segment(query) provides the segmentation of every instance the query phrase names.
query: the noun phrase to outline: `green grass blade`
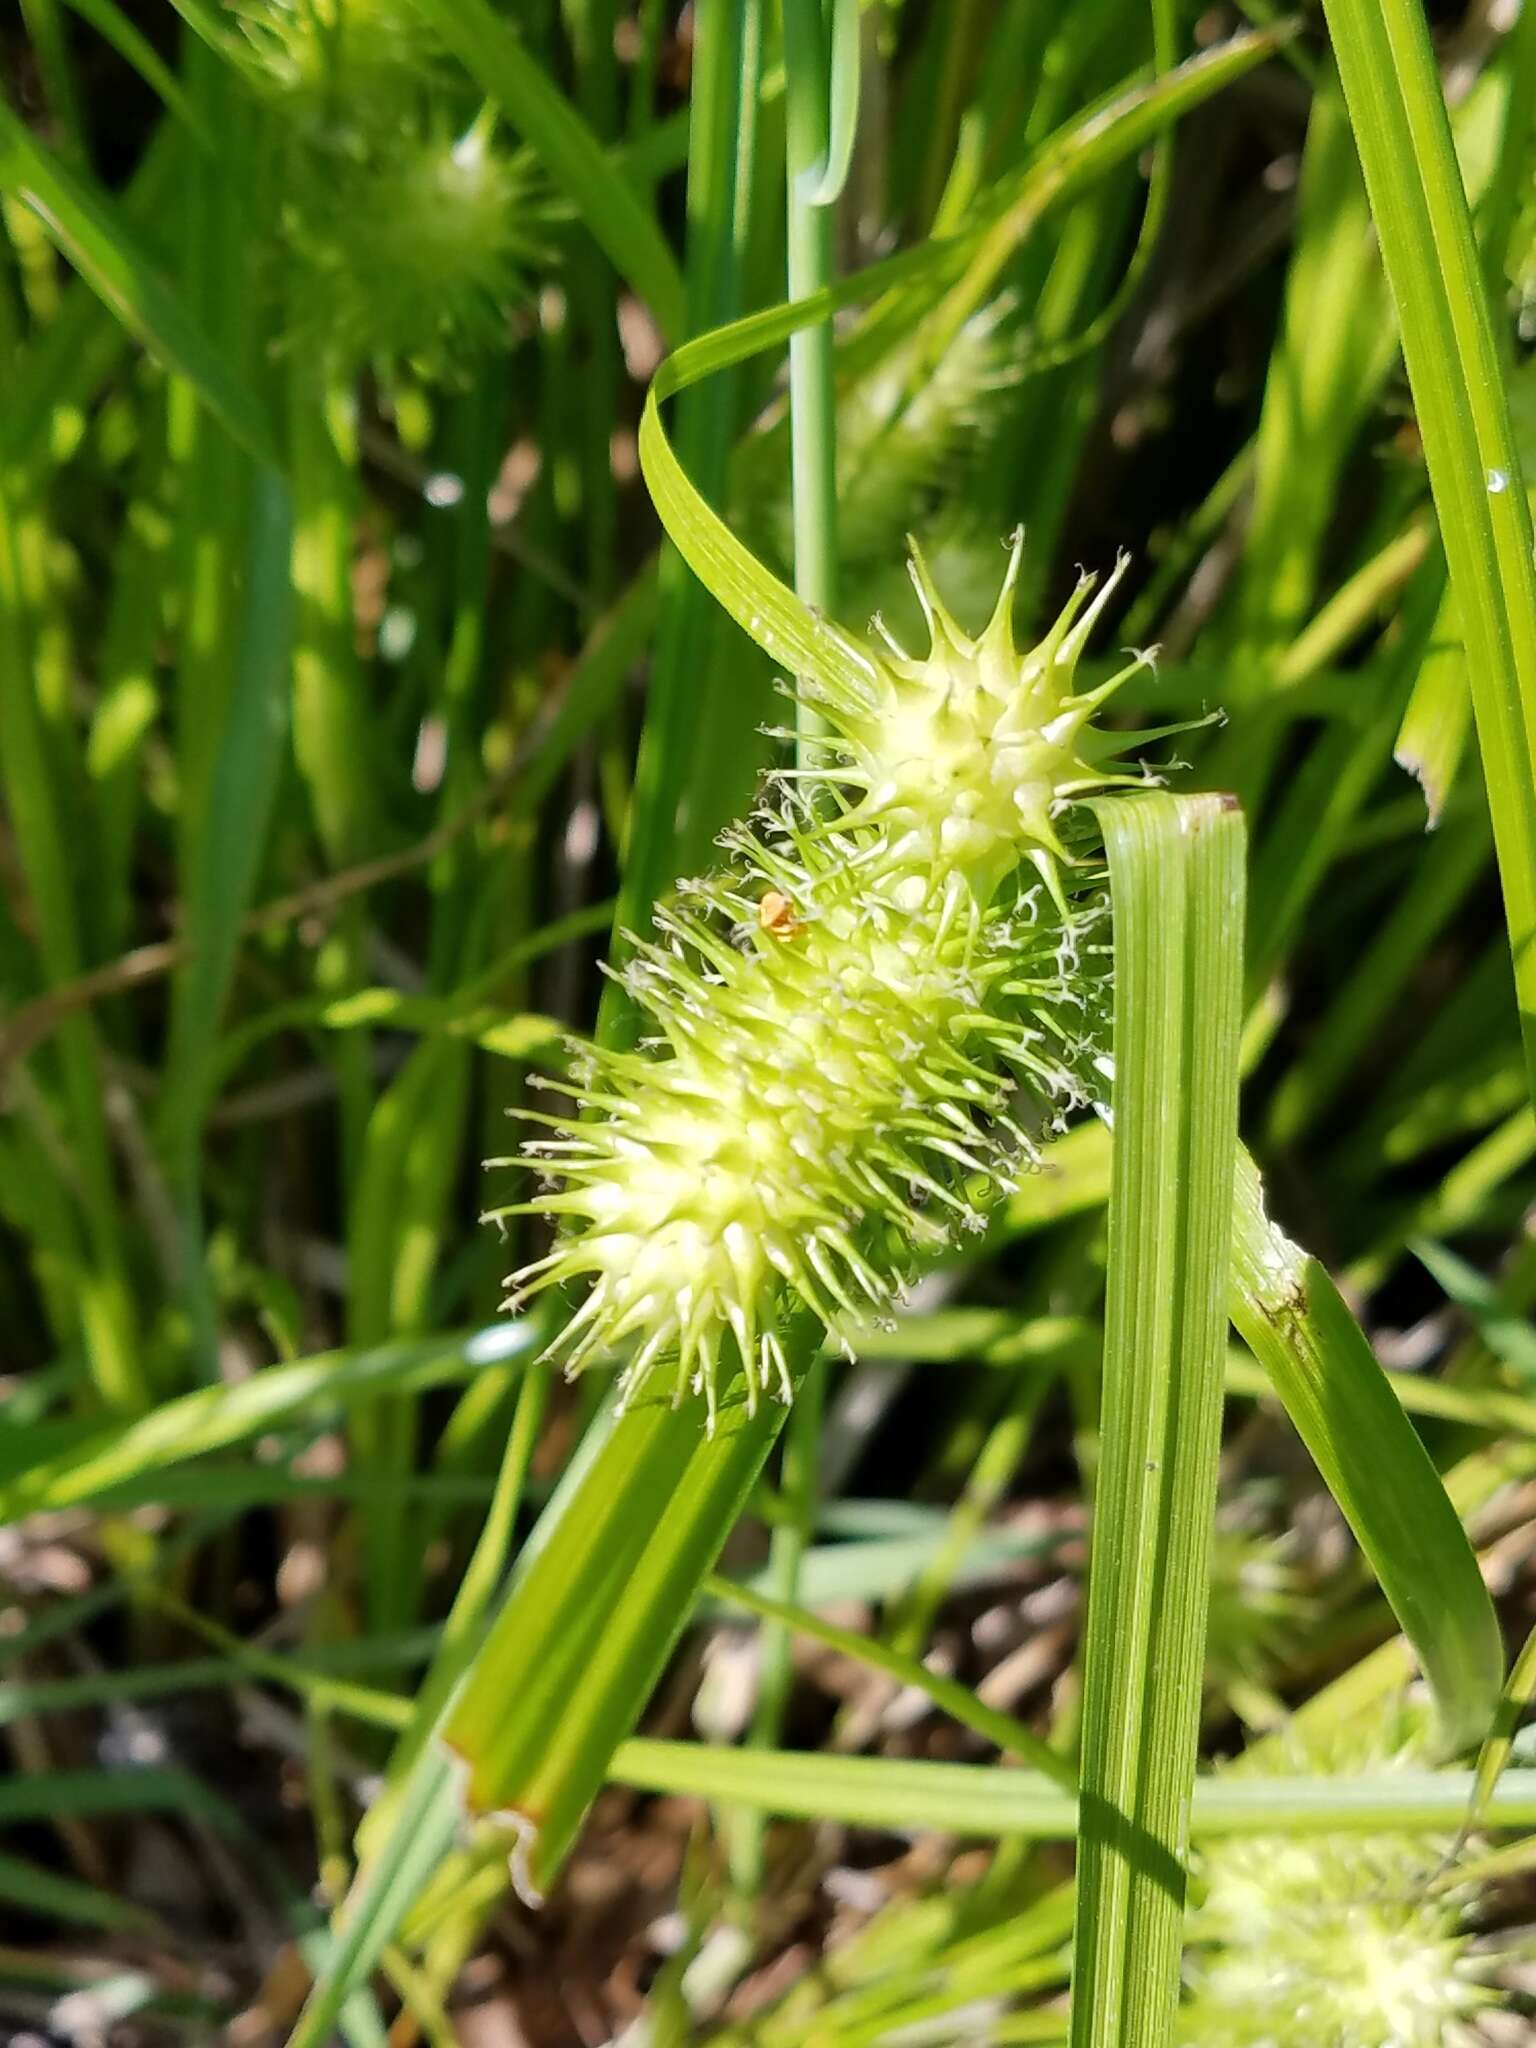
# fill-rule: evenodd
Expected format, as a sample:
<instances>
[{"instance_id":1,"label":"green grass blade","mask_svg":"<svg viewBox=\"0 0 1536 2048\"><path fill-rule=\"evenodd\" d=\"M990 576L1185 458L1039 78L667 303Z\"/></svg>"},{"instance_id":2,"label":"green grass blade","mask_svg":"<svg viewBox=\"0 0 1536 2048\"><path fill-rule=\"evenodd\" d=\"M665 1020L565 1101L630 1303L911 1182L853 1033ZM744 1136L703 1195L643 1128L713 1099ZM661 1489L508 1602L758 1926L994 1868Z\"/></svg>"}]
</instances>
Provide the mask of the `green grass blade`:
<instances>
[{"instance_id":1,"label":"green grass blade","mask_svg":"<svg viewBox=\"0 0 1536 2048\"><path fill-rule=\"evenodd\" d=\"M1457 626L1457 615L1453 594L1447 590L1411 691L1394 745L1394 760L1422 784L1430 827L1437 825L1454 785L1471 727L1472 703L1466 653Z\"/></svg>"},{"instance_id":2,"label":"green grass blade","mask_svg":"<svg viewBox=\"0 0 1536 2048\"><path fill-rule=\"evenodd\" d=\"M350 396L344 383L311 361L294 357L287 374L288 456L293 503L292 576L294 609L293 690L294 758L309 786L318 836L332 865L341 866L372 851L377 840L378 778L368 704L358 652L350 576L360 499Z\"/></svg>"},{"instance_id":3,"label":"green grass blade","mask_svg":"<svg viewBox=\"0 0 1536 2048\"><path fill-rule=\"evenodd\" d=\"M918 1833L962 1834L982 1839L1071 1839L1077 1825L1076 1802L1041 1774L986 1766L809 1753L763 1753L691 1743L634 1738L621 1745L613 1759L612 1778L638 1789L756 1806L785 1816ZM1194 1787L1190 1823L1192 1837L1453 1830L1464 1813L1473 1783L1473 1773L1396 1770L1375 1776L1227 1776L1201 1779ZM1536 1821L1536 1770L1516 1768L1501 1777L1484 1819L1489 1828L1526 1827ZM1127 2031L1116 2042L1150 2044L1156 2037Z\"/></svg>"},{"instance_id":4,"label":"green grass blade","mask_svg":"<svg viewBox=\"0 0 1536 2048\"><path fill-rule=\"evenodd\" d=\"M146 1910L97 1887L46 1869L28 1860L0 1852L0 1900L33 1916L43 1914L69 1924L143 1936L154 1931L154 1918Z\"/></svg>"},{"instance_id":5,"label":"green grass blade","mask_svg":"<svg viewBox=\"0 0 1536 2048\"><path fill-rule=\"evenodd\" d=\"M207 338L164 277L141 250L112 202L42 148L15 115L0 107L0 186L19 195L36 214L72 265L118 320L167 366L187 378L235 440L258 460L276 467L275 446L267 414L254 392Z\"/></svg>"},{"instance_id":6,"label":"green grass blade","mask_svg":"<svg viewBox=\"0 0 1536 2048\"><path fill-rule=\"evenodd\" d=\"M186 928L191 951L175 987L167 1084L161 1104L172 1186L178 1209L181 1265L197 1361L208 1372L215 1370L216 1344L212 1304L204 1269L201 1211L201 1129L208 1106L217 1028L233 976L245 913L252 902L280 777L286 764L289 715L289 656L293 607L289 575L290 513L287 485L271 470L258 470L253 478L249 544L245 552L245 605L236 668L213 764L199 836L201 854L188 886Z\"/></svg>"},{"instance_id":7,"label":"green grass blade","mask_svg":"<svg viewBox=\"0 0 1536 2048\"><path fill-rule=\"evenodd\" d=\"M606 1772L615 1747L642 1707L689 1614L699 1587L741 1510L783 1422L783 1407L769 1402L752 1418L740 1399L723 1404L716 1436L702 1439L696 1416L659 1402L643 1403L588 1435L522 1555L510 1590L440 1722L436 1740L420 1750L350 1896L342 1932L288 2048L318 2048L346 1996L362 1984L471 1812L503 1824L518 1883L530 1892L554 1874Z\"/></svg>"},{"instance_id":8,"label":"green grass blade","mask_svg":"<svg viewBox=\"0 0 1536 2048\"><path fill-rule=\"evenodd\" d=\"M101 35L205 146L211 147L211 138L176 77L148 39L114 0L66 0L66 4Z\"/></svg>"},{"instance_id":9,"label":"green grass blade","mask_svg":"<svg viewBox=\"0 0 1536 2048\"><path fill-rule=\"evenodd\" d=\"M1488 1349L1530 1384L1536 1384L1536 1332L1528 1317L1503 1299L1498 1288L1447 1248L1425 1237L1410 1241L1410 1248L1451 1300L1471 1319Z\"/></svg>"},{"instance_id":10,"label":"green grass blade","mask_svg":"<svg viewBox=\"0 0 1536 2048\"><path fill-rule=\"evenodd\" d=\"M496 1816L518 1840L518 1863L530 1889L541 1889L558 1870L617 1745L641 1711L784 1422L783 1406L766 1402L754 1417L740 1395L723 1406L714 1437L701 1437L696 1416L661 1402L642 1404L619 1418L544 1545L514 1587L446 1719L441 1740L467 1766L462 1795L471 1814ZM808 1334L802 1326L793 1352L804 1366Z\"/></svg>"},{"instance_id":11,"label":"green grass blade","mask_svg":"<svg viewBox=\"0 0 1536 2048\"><path fill-rule=\"evenodd\" d=\"M1430 1459L1361 1331L1324 1267L1294 1246L1266 1217L1257 1172L1245 1154L1237 1173L1233 1245L1233 1320L1265 1370L1370 1563L1434 1693L1446 1747L1454 1751L1481 1739L1494 1717L1503 1679L1503 1652L1498 1625L1472 1549Z\"/></svg>"},{"instance_id":12,"label":"green grass blade","mask_svg":"<svg viewBox=\"0 0 1536 2048\"><path fill-rule=\"evenodd\" d=\"M652 905L676 875L703 863L720 824L749 796L755 733L764 709L755 690L726 686L725 642L734 629L670 542L661 551L655 652L635 770L620 897L615 913L613 958L624 948L624 932L643 930ZM750 241L757 90L760 70L761 10L728 0L705 0L695 26L687 184L686 317L689 335L701 334L735 319L742 305L744 261ZM679 401L676 429L682 464L709 501L722 497L741 412L741 373L736 369L694 385ZM634 1028L633 1003L616 981L605 988L598 1034L607 1042Z\"/></svg>"},{"instance_id":13,"label":"green grass blade","mask_svg":"<svg viewBox=\"0 0 1536 2048\"><path fill-rule=\"evenodd\" d=\"M58 984L77 974L83 960L77 851L65 827L64 785L41 699L31 613L23 568L23 534L7 489L0 479L0 777L14 843L32 902L36 946L47 983ZM148 1389L138 1345L103 1098L105 1093L98 1038L89 1018L70 1017L61 1034L62 1074L79 1172L76 1191L53 1185L52 1161L42 1179L36 1213L50 1215L49 1233L72 1272L72 1285L91 1377L106 1407L128 1410L142 1405ZM84 1227L78 1227L68 1195L78 1191Z\"/></svg>"},{"instance_id":14,"label":"green grass blade","mask_svg":"<svg viewBox=\"0 0 1536 2048\"><path fill-rule=\"evenodd\" d=\"M243 1831L232 1807L191 1773L178 1769L147 1766L113 1771L88 1769L13 1776L0 1783L0 1826L43 1820L53 1822L65 1817L166 1811L190 1814L234 1836Z\"/></svg>"},{"instance_id":15,"label":"green grass blade","mask_svg":"<svg viewBox=\"0 0 1536 2048\"><path fill-rule=\"evenodd\" d=\"M618 271L650 306L664 332L675 337L683 328L684 288L677 264L652 215L610 160L591 128L529 53L516 29L482 0L414 0L445 43L480 86L499 105L579 211L588 230Z\"/></svg>"},{"instance_id":16,"label":"green grass blade","mask_svg":"<svg viewBox=\"0 0 1536 2048\"><path fill-rule=\"evenodd\" d=\"M1216 1490L1237 1102L1244 841L1242 817L1225 798L1157 795L1098 806L1109 859L1115 942L1115 1150L1110 1206L1102 1434L1084 1647L1084 1718L1071 2036L1077 2047L1167 2040L1177 1997L1190 1795L1194 1780L1208 1591L1207 1564Z\"/></svg>"},{"instance_id":17,"label":"green grass blade","mask_svg":"<svg viewBox=\"0 0 1536 2048\"><path fill-rule=\"evenodd\" d=\"M1336 508L1338 479L1371 402L1393 363L1396 342L1341 94L1331 79L1313 96L1299 182L1295 253L1289 268L1284 325L1270 366L1256 444L1254 505L1246 537L1239 634L1244 642L1262 647L1295 633L1305 621L1315 592L1318 556Z\"/></svg>"},{"instance_id":18,"label":"green grass blade","mask_svg":"<svg viewBox=\"0 0 1536 2048\"><path fill-rule=\"evenodd\" d=\"M389 1854L376 1857L365 1868L350 1898L344 1923L328 1944L311 1994L289 2038L287 2048L319 2048L330 2041L337 2018L376 1965L396 1926L452 1845L460 1818L449 1760L430 1750L421 1757L406 1788Z\"/></svg>"},{"instance_id":19,"label":"green grass blade","mask_svg":"<svg viewBox=\"0 0 1536 2048\"><path fill-rule=\"evenodd\" d=\"M1404 353L1465 647L1504 898L1529 1075L1536 1084L1536 579L1532 527L1485 285L1421 0L1328 0L1325 8L1388 277L1397 306Z\"/></svg>"},{"instance_id":20,"label":"green grass blade","mask_svg":"<svg viewBox=\"0 0 1536 2048\"><path fill-rule=\"evenodd\" d=\"M1023 1757L1056 1782L1075 1792L1076 1772L1016 1717L985 1705L966 1686L932 1671L917 1659L874 1638L835 1626L807 1609L710 1574L704 1582L704 1592L730 1606L740 1607L790 1632L801 1634L927 1695L935 1705L1007 1753Z\"/></svg>"},{"instance_id":21,"label":"green grass blade","mask_svg":"<svg viewBox=\"0 0 1536 2048\"><path fill-rule=\"evenodd\" d=\"M1536 1692L1536 1629L1527 1637L1512 1666L1499 1702L1496 1718L1482 1744L1476 1760L1468 1806L1450 1851L1445 1856L1446 1870L1456 1863L1469 1836L1489 1826L1490 1808L1509 1761L1521 1722Z\"/></svg>"},{"instance_id":22,"label":"green grass blade","mask_svg":"<svg viewBox=\"0 0 1536 2048\"><path fill-rule=\"evenodd\" d=\"M1424 1413L1450 1413L1458 1391L1419 1380L1404 1381L1401 1400L1326 1270L1289 1240L1266 1216L1257 1168L1242 1154L1234 1194L1231 1318L1259 1361L1354 1532L1400 1625L1413 1645L1436 1697L1448 1748L1476 1743L1490 1724L1499 1696L1504 1662L1496 1619L1468 1540L1428 1455L1403 1409L1406 1401ZM1101 1128L1086 1126L1046 1154L1047 1171L1028 1179L1008 1207L999 1233L1016 1234L1102 1202L1109 1144ZM1082 1137L1081 1160L1066 1158L1060 1182L1050 1176L1051 1161L1069 1150Z\"/></svg>"},{"instance_id":23,"label":"green grass blade","mask_svg":"<svg viewBox=\"0 0 1536 2048\"><path fill-rule=\"evenodd\" d=\"M279 777L286 762L289 718L288 665L293 607L289 568L290 522L287 488L277 476L259 472L254 482L251 534L245 560L247 583L244 628L239 637L239 667L233 681L200 837L203 856L187 904L187 933L192 955L180 980L169 1064L176 1101L194 1121L201 1111L219 1017L233 973L243 919L253 897Z\"/></svg>"},{"instance_id":24,"label":"green grass blade","mask_svg":"<svg viewBox=\"0 0 1536 2048\"><path fill-rule=\"evenodd\" d=\"M10 1431L0 1456L0 1522L95 1499L110 1488L128 1485L155 1471L243 1441L301 1413L313 1418L329 1404L372 1398L385 1389L419 1388L470 1377L487 1363L524 1362L547 1342L547 1323L532 1317L474 1333L468 1338L391 1343L370 1351L330 1353L268 1369L232 1385L198 1388L128 1422L39 1425Z\"/></svg>"}]
</instances>

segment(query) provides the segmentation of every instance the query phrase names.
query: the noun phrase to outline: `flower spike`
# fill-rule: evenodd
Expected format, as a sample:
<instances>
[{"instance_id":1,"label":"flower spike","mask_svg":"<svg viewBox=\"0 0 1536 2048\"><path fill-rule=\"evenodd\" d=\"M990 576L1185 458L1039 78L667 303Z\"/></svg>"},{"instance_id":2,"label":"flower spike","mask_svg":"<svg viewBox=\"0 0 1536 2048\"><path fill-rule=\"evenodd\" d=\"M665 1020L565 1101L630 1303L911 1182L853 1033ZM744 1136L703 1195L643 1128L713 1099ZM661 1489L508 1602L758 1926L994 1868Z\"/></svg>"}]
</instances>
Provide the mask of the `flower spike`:
<instances>
[{"instance_id":1,"label":"flower spike","mask_svg":"<svg viewBox=\"0 0 1536 2048\"><path fill-rule=\"evenodd\" d=\"M799 1301L845 1346L860 1323L888 1315L917 1255L982 1227L984 1209L1034 1155L1036 1135L1096 1092L1103 887L1067 817L1079 795L1116 784L1088 722L1139 661L1089 693L1075 691L1076 662L1125 571L1124 558L1101 587L1085 577L1039 644L1019 652L1011 618L1024 538L1017 532L990 622L975 640L950 616L916 547L910 565L931 638L926 656L915 659L878 625L837 674L801 680L824 720L814 765L773 778L756 813L721 836L728 865L660 905L620 976L651 1020L648 1051L591 1053L570 1116L543 1117L520 1158L554 1186L500 1213L535 1210L558 1220L555 1244L510 1280L513 1302L568 1284L588 1292L550 1352L572 1374L603 1356L622 1355L621 1401L636 1399L666 1373L673 1398L701 1394L712 1429L725 1385L739 1377L748 1407L793 1387L779 1328L788 1303ZM1004 886L1034 870L1044 889Z\"/></svg>"}]
</instances>

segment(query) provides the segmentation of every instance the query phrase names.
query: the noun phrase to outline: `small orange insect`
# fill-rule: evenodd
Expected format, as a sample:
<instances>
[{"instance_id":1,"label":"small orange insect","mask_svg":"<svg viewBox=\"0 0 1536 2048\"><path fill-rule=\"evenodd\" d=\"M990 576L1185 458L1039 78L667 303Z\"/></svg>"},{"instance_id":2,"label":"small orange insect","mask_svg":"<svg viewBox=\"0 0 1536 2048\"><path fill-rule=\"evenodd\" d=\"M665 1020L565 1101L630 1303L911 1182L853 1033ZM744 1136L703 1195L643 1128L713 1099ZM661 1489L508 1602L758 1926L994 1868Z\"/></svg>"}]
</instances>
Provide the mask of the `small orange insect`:
<instances>
[{"instance_id":1,"label":"small orange insect","mask_svg":"<svg viewBox=\"0 0 1536 2048\"><path fill-rule=\"evenodd\" d=\"M758 908L758 921L761 929L784 939L791 939L803 928L790 898L776 890L768 890L761 899Z\"/></svg>"}]
</instances>

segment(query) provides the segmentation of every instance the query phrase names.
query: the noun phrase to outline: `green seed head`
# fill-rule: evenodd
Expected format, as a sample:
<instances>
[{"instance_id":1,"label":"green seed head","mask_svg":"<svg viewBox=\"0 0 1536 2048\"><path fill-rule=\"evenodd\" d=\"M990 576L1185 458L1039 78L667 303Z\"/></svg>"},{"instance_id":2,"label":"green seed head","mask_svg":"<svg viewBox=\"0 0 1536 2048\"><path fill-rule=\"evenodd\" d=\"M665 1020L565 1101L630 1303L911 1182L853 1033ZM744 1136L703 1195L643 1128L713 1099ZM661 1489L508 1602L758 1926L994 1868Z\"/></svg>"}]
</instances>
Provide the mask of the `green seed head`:
<instances>
[{"instance_id":1,"label":"green seed head","mask_svg":"<svg viewBox=\"0 0 1536 2048\"><path fill-rule=\"evenodd\" d=\"M342 359L354 362L412 360L430 371L457 352L494 341L524 283L524 264L536 254L529 177L496 149L478 124L459 138L397 139L387 152L338 153L322 180L306 182L293 207L292 240L313 278L303 324Z\"/></svg>"},{"instance_id":2,"label":"green seed head","mask_svg":"<svg viewBox=\"0 0 1536 2048\"><path fill-rule=\"evenodd\" d=\"M589 1291L553 1349L573 1372L604 1355L627 1352L625 1399L668 1365L676 1394L702 1392L713 1420L719 1388L741 1370L748 1399L791 1388L779 1323L792 1300L807 1306L835 1336L888 1311L917 1257L982 1224L983 1210L1032 1152L1035 1135L1092 1093L1096 935L1104 912L1095 869L1077 870L1070 902L1056 865L1069 859L1055 819L1076 794L1103 781L1079 748L1095 696L1075 694L1072 670L1093 614L1081 617L1085 586L1038 649L1014 653L1006 612L1019 558L1016 547L997 615L979 642L965 638L932 599L933 645L926 663L900 653L860 656L866 696L809 687L830 725L822 767L772 784L757 819L724 835L729 865L657 909L654 937L635 945L621 978L655 1029L634 1053L593 1053L574 1087L579 1114L534 1119L549 1132L520 1155L550 1183L536 1198L493 1214L545 1213L562 1225L553 1250L512 1278L514 1305L543 1287L579 1280Z\"/></svg>"},{"instance_id":3,"label":"green seed head","mask_svg":"<svg viewBox=\"0 0 1536 2048\"><path fill-rule=\"evenodd\" d=\"M1467 1925L1471 1894L1435 1885L1448 1843L1436 1837L1401 1835L1233 1839L1214 1843L1197 1859L1204 1897L1190 1920L1186 1970L1188 2001L1182 2011L1178 2038L1190 2048L1470 2048L1483 2038L1474 2022L1495 2000L1488 1955L1479 1953ZM1393 1726L1345 1730L1325 1747L1291 1745L1286 1762L1295 1770L1386 1770L1423 1763L1425 1745L1393 1717Z\"/></svg>"},{"instance_id":4,"label":"green seed head","mask_svg":"<svg viewBox=\"0 0 1536 2048\"><path fill-rule=\"evenodd\" d=\"M1048 635L1021 655L1015 646L1011 608L1023 551L1021 533L1014 538L1004 582L990 621L978 639L968 636L945 608L915 547L910 568L932 639L926 658L914 659L877 625L885 645L865 660L870 685L864 698L811 686L809 693L833 730L829 772L864 798L852 817L879 819L907 858L959 866L987 887L1026 855L1054 885L1055 863L1068 858L1053 821L1072 800L1112 781L1084 753L1085 733L1094 712L1143 661L1139 656L1093 691L1078 691L1075 670L1087 640L1125 571L1124 557L1095 596L1096 579L1084 575Z\"/></svg>"},{"instance_id":5,"label":"green seed head","mask_svg":"<svg viewBox=\"0 0 1536 2048\"><path fill-rule=\"evenodd\" d=\"M422 62L431 55L431 39L418 12L405 0L241 0L234 10L272 89L298 118L327 123L354 117L360 106L377 115L381 99L395 110L408 104L411 78L420 78Z\"/></svg>"}]
</instances>

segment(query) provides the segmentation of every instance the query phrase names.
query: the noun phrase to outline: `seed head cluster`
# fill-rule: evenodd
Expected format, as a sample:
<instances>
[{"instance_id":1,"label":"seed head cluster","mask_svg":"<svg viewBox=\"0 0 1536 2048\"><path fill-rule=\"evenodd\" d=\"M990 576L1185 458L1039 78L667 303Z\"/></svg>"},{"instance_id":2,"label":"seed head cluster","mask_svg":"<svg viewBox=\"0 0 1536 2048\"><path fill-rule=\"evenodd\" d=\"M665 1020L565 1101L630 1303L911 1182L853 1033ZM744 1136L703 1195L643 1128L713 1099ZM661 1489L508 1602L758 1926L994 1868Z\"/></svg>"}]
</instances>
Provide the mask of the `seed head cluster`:
<instances>
[{"instance_id":1,"label":"seed head cluster","mask_svg":"<svg viewBox=\"0 0 1536 2048\"><path fill-rule=\"evenodd\" d=\"M888 1311L918 1257L983 1226L983 1212L1048 1129L1092 1093L1104 902L1096 864L1074 859L1058 826L1073 797L1124 778L1103 769L1114 742L1087 733L1092 711L1137 663L1090 693L1075 690L1077 656L1117 577L1085 611L1093 586L1086 578L1046 638L1021 656L1012 644L1011 599L1021 553L1016 539L998 608L979 640L965 635L941 606L918 559L913 572L933 633L928 657L917 661L890 641L858 647L837 688L813 678L800 686L826 722L814 766L772 781L757 814L722 837L726 863L706 880L682 883L620 973L653 1031L634 1051L589 1053L572 1082L573 1114L535 1117L541 1132L514 1161L541 1174L544 1190L493 1215L541 1213L560 1223L553 1249L512 1277L511 1306L548 1287L583 1281L587 1294L551 1349L571 1373L607 1355L624 1356L623 1400L669 1367L676 1396L702 1394L712 1427L721 1389L742 1373L747 1401L792 1391L781 1326L791 1304L802 1303L837 1337Z\"/></svg>"},{"instance_id":2,"label":"seed head cluster","mask_svg":"<svg viewBox=\"0 0 1536 2048\"><path fill-rule=\"evenodd\" d=\"M281 237L288 275L286 313L289 346L341 372L408 362L422 375L443 378L503 335L509 307L527 294L530 270L547 254L541 232L540 186L529 151L510 152L499 143L493 111L476 105L435 39L426 16L404 0L241 0L236 10L256 77L263 85L281 177Z\"/></svg>"},{"instance_id":3,"label":"seed head cluster","mask_svg":"<svg viewBox=\"0 0 1536 2048\"><path fill-rule=\"evenodd\" d=\"M1235 1837L1210 1843L1197 1860L1201 1902L1191 1916L1178 2040L1189 2048L1477 2048L1489 2039L1478 2023L1498 2005L1497 1957L1479 1942L1472 1924L1477 1888L1444 1882L1447 1840L1415 1834L1341 1835L1300 1838ZM1389 1712L1308 1743L1293 1736L1284 1756L1290 1770L1389 1770L1424 1764L1427 1748L1411 1715Z\"/></svg>"}]
</instances>

